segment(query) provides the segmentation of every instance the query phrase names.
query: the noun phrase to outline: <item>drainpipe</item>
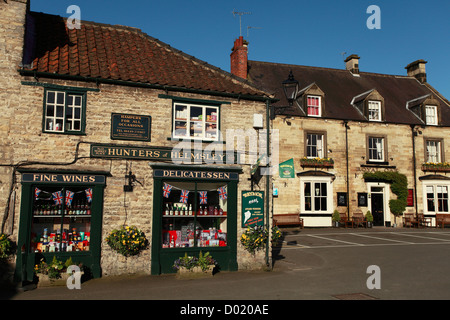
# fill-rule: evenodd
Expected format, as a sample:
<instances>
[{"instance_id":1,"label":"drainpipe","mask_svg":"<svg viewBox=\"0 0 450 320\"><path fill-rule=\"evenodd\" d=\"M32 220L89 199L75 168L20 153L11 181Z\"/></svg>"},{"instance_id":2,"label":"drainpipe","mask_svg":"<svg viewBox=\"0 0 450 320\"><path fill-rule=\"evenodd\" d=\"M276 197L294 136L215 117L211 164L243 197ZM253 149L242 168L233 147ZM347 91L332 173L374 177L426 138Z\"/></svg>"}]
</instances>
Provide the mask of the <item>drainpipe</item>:
<instances>
[{"instance_id":1,"label":"drainpipe","mask_svg":"<svg viewBox=\"0 0 450 320\"><path fill-rule=\"evenodd\" d=\"M413 165L414 193L414 207L416 215L416 217L418 213L417 206L417 183L416 160L415 141L415 136L417 136L417 132L415 130L415 125L411 125L412 140L413 160Z\"/></svg>"},{"instance_id":2,"label":"drainpipe","mask_svg":"<svg viewBox=\"0 0 450 320\"><path fill-rule=\"evenodd\" d=\"M347 198L347 217L350 218L350 207L349 203L350 203L349 184L349 163L348 144L348 129L350 129L350 127L348 125L348 121L346 120L344 120L345 131L346 145L346 178Z\"/></svg>"},{"instance_id":3,"label":"drainpipe","mask_svg":"<svg viewBox=\"0 0 450 320\"><path fill-rule=\"evenodd\" d=\"M269 199L270 185L271 175L266 170L266 197L265 195L266 203L266 219L269 236L267 240L266 247L266 267L269 268L269 249L270 245L271 231L269 217ZM266 135L267 133L266 141L267 159L269 160L271 155L270 150L270 124L269 126L270 120L270 100L266 100L266 124L267 130ZM269 163L266 163L267 169L270 170L270 166Z\"/></svg>"}]
</instances>

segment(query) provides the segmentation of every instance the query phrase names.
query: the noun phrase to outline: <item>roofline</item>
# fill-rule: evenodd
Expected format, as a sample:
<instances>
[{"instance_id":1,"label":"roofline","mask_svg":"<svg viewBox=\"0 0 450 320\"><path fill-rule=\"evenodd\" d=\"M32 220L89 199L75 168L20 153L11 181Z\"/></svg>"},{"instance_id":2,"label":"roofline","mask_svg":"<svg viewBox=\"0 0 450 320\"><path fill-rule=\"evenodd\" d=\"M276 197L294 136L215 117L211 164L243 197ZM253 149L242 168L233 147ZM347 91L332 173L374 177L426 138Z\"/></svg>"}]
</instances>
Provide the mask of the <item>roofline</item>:
<instances>
[{"instance_id":1,"label":"roofline","mask_svg":"<svg viewBox=\"0 0 450 320\"><path fill-rule=\"evenodd\" d=\"M18 69L19 74L23 76L31 76L35 78L41 77L46 78L66 80L89 82L115 85L120 85L133 87L137 87L162 90L167 91L184 92L188 93L205 94L216 96L257 101L268 101L272 103L279 100L269 96L234 93L215 91L204 90L198 89L164 85L129 81L109 79L89 77L44 72L40 72L32 70Z\"/></svg>"},{"instance_id":2,"label":"roofline","mask_svg":"<svg viewBox=\"0 0 450 320\"><path fill-rule=\"evenodd\" d=\"M293 68L292 67L308 68L310 69L329 70L343 72L348 73L349 71L345 69L334 68L326 67L312 66L300 65L283 63L271 62L252 60L248 60L248 62L252 62L259 63L276 65ZM391 77L402 78L406 79L417 80L415 77L406 75L386 74L372 72L368 72L360 71L360 74L376 75L378 76Z\"/></svg>"}]
</instances>

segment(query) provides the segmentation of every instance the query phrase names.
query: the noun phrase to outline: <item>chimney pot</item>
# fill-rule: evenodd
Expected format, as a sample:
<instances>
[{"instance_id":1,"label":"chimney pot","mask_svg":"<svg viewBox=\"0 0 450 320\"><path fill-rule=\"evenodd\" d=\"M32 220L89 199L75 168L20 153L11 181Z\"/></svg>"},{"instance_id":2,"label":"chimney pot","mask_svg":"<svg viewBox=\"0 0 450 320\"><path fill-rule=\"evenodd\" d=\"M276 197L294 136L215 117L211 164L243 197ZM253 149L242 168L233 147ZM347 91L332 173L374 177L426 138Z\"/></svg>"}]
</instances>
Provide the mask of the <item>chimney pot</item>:
<instances>
[{"instance_id":1,"label":"chimney pot","mask_svg":"<svg viewBox=\"0 0 450 320\"><path fill-rule=\"evenodd\" d=\"M359 61L360 57L358 55L354 54L352 54L345 59L346 66L346 70L350 71L351 73L355 75L359 75Z\"/></svg>"},{"instance_id":2,"label":"chimney pot","mask_svg":"<svg viewBox=\"0 0 450 320\"><path fill-rule=\"evenodd\" d=\"M427 82L426 70L425 65L427 61L421 59L413 62L407 65L405 68L407 71L407 75L411 77L415 77L419 82L423 83Z\"/></svg>"}]
</instances>

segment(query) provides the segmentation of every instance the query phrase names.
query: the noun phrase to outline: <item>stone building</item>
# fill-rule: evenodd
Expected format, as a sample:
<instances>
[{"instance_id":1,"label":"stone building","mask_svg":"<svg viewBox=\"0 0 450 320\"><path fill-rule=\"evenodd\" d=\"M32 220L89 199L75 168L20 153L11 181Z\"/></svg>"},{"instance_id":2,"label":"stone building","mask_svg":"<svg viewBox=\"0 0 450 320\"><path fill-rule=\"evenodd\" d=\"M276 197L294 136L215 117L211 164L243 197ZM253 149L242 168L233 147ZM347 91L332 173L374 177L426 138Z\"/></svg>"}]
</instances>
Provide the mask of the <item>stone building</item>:
<instances>
[{"instance_id":1,"label":"stone building","mask_svg":"<svg viewBox=\"0 0 450 320\"><path fill-rule=\"evenodd\" d=\"M279 192L273 203L273 215L292 213L299 213L306 227L332 226L332 215L335 210L346 215L350 219L356 211L365 215L368 210L374 215L374 225L392 226L402 224L402 217L392 214L398 196L392 192L393 179L382 172L396 172L407 177L407 182L400 195L405 213L423 214L428 224L434 226L436 214L449 214L450 164L450 150L448 138L450 134L450 102L428 83L424 60L415 61L406 67L406 76L391 75L363 72L357 55L348 56L345 70L255 61L247 60L247 42L235 43L231 60L231 72L253 82L273 94L279 101L273 104L273 129L279 130L279 163L293 159L296 174L291 178L281 178L282 174L273 176L273 187ZM297 88L291 101L287 100L282 83L290 78ZM239 63L235 61L236 57L243 57Z\"/></svg>"},{"instance_id":2,"label":"stone building","mask_svg":"<svg viewBox=\"0 0 450 320\"><path fill-rule=\"evenodd\" d=\"M244 229L241 194L251 189L265 191L265 212L269 213L270 193L264 180L253 187L250 182L252 159L249 142L254 137L264 138L271 96L248 82L175 49L135 28L81 21L80 28L68 28L66 18L40 13L30 12L28 0L10 0L0 3L1 98L0 202L3 232L11 235L18 245L15 280L32 280L34 264L41 258L50 259L55 256L63 260L71 257L74 262L83 262L95 276L131 273L156 274L173 272L172 263L180 256L210 252L223 270L258 268L268 263L270 253L264 250L252 255L245 250L239 240ZM149 242L149 247L136 256L125 257L110 249L105 240L112 230L124 225L135 226L144 232ZM267 216L260 216L260 223L271 223Z\"/></svg>"}]
</instances>

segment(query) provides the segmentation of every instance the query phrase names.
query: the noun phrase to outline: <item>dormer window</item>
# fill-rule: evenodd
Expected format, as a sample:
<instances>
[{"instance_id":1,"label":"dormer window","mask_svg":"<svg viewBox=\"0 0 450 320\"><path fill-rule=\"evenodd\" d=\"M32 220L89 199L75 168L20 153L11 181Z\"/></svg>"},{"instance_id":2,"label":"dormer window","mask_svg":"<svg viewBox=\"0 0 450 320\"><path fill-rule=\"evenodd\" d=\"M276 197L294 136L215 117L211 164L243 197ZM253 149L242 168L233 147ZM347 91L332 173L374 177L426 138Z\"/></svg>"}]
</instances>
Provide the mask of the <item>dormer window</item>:
<instances>
[{"instance_id":1,"label":"dormer window","mask_svg":"<svg viewBox=\"0 0 450 320\"><path fill-rule=\"evenodd\" d=\"M381 115L381 102L379 101L368 101L368 117L369 121L380 121L382 120Z\"/></svg>"},{"instance_id":2,"label":"dormer window","mask_svg":"<svg viewBox=\"0 0 450 320\"><path fill-rule=\"evenodd\" d=\"M360 113L363 117L369 121L376 121L378 122L385 121L385 104L384 99L381 95L375 88L366 92L360 94L356 96L352 99L351 103Z\"/></svg>"},{"instance_id":3,"label":"dormer window","mask_svg":"<svg viewBox=\"0 0 450 320\"><path fill-rule=\"evenodd\" d=\"M308 86L300 90L297 95L297 99L294 101L299 108L302 114L309 117L321 117L326 115L325 108L325 95L323 91L314 83L313 83Z\"/></svg>"},{"instance_id":4,"label":"dormer window","mask_svg":"<svg viewBox=\"0 0 450 320\"><path fill-rule=\"evenodd\" d=\"M414 115L419 119L426 125L439 126L441 114L440 109L440 102L431 94L427 94L429 95L424 96L411 100L407 102L407 109L413 112Z\"/></svg>"},{"instance_id":5,"label":"dormer window","mask_svg":"<svg viewBox=\"0 0 450 320\"><path fill-rule=\"evenodd\" d=\"M425 108L425 121L427 125L436 125L438 124L437 115L437 106L430 105L426 105Z\"/></svg>"},{"instance_id":6,"label":"dormer window","mask_svg":"<svg viewBox=\"0 0 450 320\"><path fill-rule=\"evenodd\" d=\"M319 96L307 96L307 115L309 116L320 117L322 113L321 106L321 97Z\"/></svg>"}]
</instances>

